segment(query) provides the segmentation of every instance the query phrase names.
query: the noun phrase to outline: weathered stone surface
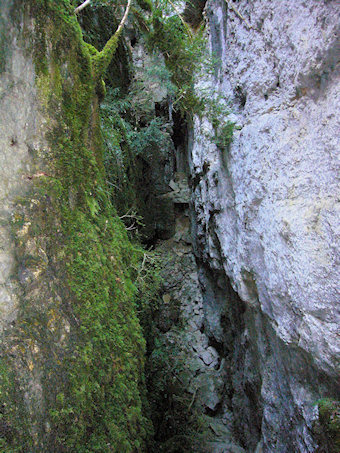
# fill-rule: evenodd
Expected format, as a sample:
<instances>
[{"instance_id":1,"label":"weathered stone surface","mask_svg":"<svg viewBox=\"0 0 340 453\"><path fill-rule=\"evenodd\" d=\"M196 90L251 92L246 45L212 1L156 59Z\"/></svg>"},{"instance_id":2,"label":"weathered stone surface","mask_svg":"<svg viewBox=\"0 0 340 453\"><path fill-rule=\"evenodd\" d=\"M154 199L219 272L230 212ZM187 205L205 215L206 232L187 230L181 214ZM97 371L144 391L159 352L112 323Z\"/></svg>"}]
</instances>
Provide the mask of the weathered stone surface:
<instances>
[{"instance_id":1,"label":"weathered stone surface","mask_svg":"<svg viewBox=\"0 0 340 453\"><path fill-rule=\"evenodd\" d=\"M177 172L175 175L174 180L172 179L169 183L169 187L173 190L163 196L170 199L176 204L188 204L191 198L191 192L188 183L187 176L181 172Z\"/></svg>"},{"instance_id":2,"label":"weathered stone surface","mask_svg":"<svg viewBox=\"0 0 340 453\"><path fill-rule=\"evenodd\" d=\"M37 144L37 135L40 127L41 119L37 111L37 105L34 68L32 60L25 55L24 51L16 39L14 31L5 20L10 8L5 1L0 12L3 16L3 24L7 37L7 48L10 54L1 54L4 59L3 66L3 71L0 75L0 325L1 331L9 322L14 321L17 304L18 289L16 280L12 278L15 264L14 242L11 236L11 225L15 210L14 205L18 197L23 196L27 193L30 183L27 177L32 171L32 153Z\"/></svg>"},{"instance_id":3,"label":"weathered stone surface","mask_svg":"<svg viewBox=\"0 0 340 453\"><path fill-rule=\"evenodd\" d=\"M237 452L245 451L234 443L232 431L232 417L227 409L226 382L231 378L228 373L225 360L221 359L220 353L210 342L213 336L204 324L204 298L199 281L199 273L194 254L188 240L190 224L187 210L176 212L176 231L174 237L158 244L157 250L163 257L165 264L163 271L164 285L164 292L161 305L156 320L156 345L161 344L154 349L149 362L152 391L151 401L155 396L159 401L157 407L161 406L159 420L154 423L162 444L174 448L176 437L184 431L187 436L192 437L192 447L182 446L183 451L208 452L215 453L224 451ZM200 429L192 434L192 420L198 416ZM164 381L168 383L162 389L162 395L157 395L157 389ZM162 362L164 355L166 360ZM208 412L211 416L205 416Z\"/></svg>"},{"instance_id":4,"label":"weathered stone surface","mask_svg":"<svg viewBox=\"0 0 340 453\"><path fill-rule=\"evenodd\" d=\"M81 39L81 33L68 2L46 2L37 7L36 2L0 1L0 299L0 394L1 398L0 451L55 451L84 449L118 450L128 445L127 449L140 449L143 442L136 430L130 435L130 420L122 421L131 409L142 438L145 432L138 385L141 379L144 345L133 303L132 275L123 259L134 255L124 228L111 206L105 184L98 102L88 48ZM97 409L120 426L117 430L102 428L103 417L97 417L86 403L77 411L80 387L87 401L96 399L87 385L92 379L103 396L104 411L99 410L99 398L95 404ZM81 359L83 347L92 343L97 345L91 348L91 370L85 367ZM88 412L81 422L79 417L74 427L63 416ZM3 23L6 28L6 64L3 60ZM84 424L91 427L91 436L80 439ZM91 331L86 337L81 333L88 319ZM89 294L77 285L87 285L93 277ZM108 343L122 338L122 349ZM101 362L108 364L103 380L98 374L105 370ZM115 354L124 366L116 367ZM73 285L72 279L76 274L78 282ZM92 187L100 187L100 196ZM95 343L100 335L103 342ZM98 208L101 202L106 209ZM78 381L84 378L84 386Z\"/></svg>"},{"instance_id":5,"label":"weathered stone surface","mask_svg":"<svg viewBox=\"0 0 340 453\"><path fill-rule=\"evenodd\" d=\"M339 44L337 37L339 6L337 2L301 1L238 1L237 8L245 20L223 2L213 0L208 2L206 12L209 25L210 48L220 60L215 76L199 84L199 88L208 88L231 102L233 113L232 119L238 126L229 149L220 149L209 139L212 129L207 118L195 120L191 141L191 169L194 193L196 253L212 273L223 270L234 288L245 303L245 307L227 308L227 316L212 294L205 297L205 324L219 341L224 333L219 319L224 315L227 325L239 332L234 334L234 410L242 413L238 420L239 434L251 450L255 452L257 435L264 452L313 452L316 448L311 433L314 401L327 394L335 396L339 389L336 382L339 353L339 273L337 245L339 241L339 149L337 108L340 99L339 76L337 63ZM250 436L246 420L256 413L259 420L255 435ZM213 292L219 295L218 284L212 283Z\"/></svg>"}]
</instances>

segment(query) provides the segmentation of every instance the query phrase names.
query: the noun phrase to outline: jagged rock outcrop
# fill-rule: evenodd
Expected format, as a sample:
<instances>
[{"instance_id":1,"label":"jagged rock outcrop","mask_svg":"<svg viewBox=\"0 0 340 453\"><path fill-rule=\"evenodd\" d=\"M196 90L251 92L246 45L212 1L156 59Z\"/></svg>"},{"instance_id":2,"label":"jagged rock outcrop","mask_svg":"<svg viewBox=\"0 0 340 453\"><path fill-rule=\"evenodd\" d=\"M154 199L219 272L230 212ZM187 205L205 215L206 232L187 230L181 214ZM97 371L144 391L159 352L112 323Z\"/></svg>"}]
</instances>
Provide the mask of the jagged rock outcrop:
<instances>
[{"instance_id":1,"label":"jagged rock outcrop","mask_svg":"<svg viewBox=\"0 0 340 453\"><path fill-rule=\"evenodd\" d=\"M226 296L225 307L206 304L206 329L220 341L221 331L234 331L233 339L228 336L228 343L235 423L239 438L250 451L279 452L314 452L317 448L312 433L312 421L316 411L314 404L321 397L336 397L338 393L339 351L338 261L337 244L339 240L338 166L337 162L339 119L338 29L339 5L334 1L252 1L227 2L214 0L207 3L205 12L208 24L210 49L219 62L215 67L215 75L199 83L197 87L207 89L229 102L232 115L219 119L221 124L232 119L237 124L231 146L216 146L208 137L212 127L207 118L194 120L191 137L191 170L195 216L196 253L202 265L202 284L219 291L216 275L225 274L242 301ZM215 320L208 314L214 310L220 314Z\"/></svg>"}]
</instances>

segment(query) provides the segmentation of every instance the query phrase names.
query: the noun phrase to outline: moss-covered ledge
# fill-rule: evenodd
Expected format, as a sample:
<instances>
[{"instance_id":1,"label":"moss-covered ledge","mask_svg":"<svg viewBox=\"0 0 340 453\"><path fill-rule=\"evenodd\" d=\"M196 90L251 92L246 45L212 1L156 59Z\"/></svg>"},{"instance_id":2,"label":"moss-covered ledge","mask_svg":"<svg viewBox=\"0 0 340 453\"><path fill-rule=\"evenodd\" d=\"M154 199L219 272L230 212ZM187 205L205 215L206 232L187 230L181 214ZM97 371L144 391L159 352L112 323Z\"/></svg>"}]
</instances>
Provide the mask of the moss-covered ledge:
<instances>
[{"instance_id":1,"label":"moss-covered ledge","mask_svg":"<svg viewBox=\"0 0 340 453\"><path fill-rule=\"evenodd\" d=\"M18 29L18 41L25 49L28 58L34 58L40 111L44 119L42 131L47 146L42 149L34 149L34 167L28 176L29 196L18 200L12 223L13 240L16 245L17 274L20 281L20 303L16 321L2 338L0 391L1 403L0 449L4 452L140 452L151 428L143 413L143 389L144 341L136 314L136 289L134 282L142 250L129 242L125 229L112 206L106 184L102 158L103 148L99 122L96 84L89 47L85 44L72 7L67 0L31 0L27 2L13 2Z\"/></svg>"}]
</instances>

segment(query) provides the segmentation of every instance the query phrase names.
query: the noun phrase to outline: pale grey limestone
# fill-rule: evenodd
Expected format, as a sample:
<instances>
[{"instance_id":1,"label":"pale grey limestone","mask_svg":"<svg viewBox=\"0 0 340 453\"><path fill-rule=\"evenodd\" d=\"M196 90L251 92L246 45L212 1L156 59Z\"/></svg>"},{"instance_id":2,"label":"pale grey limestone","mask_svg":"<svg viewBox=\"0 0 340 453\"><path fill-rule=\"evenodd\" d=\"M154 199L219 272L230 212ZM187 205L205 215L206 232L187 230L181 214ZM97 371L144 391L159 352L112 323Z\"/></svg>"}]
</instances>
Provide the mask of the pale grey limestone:
<instances>
[{"instance_id":1,"label":"pale grey limestone","mask_svg":"<svg viewBox=\"0 0 340 453\"><path fill-rule=\"evenodd\" d=\"M336 1L241 1L233 3L251 27L222 1L209 0L206 7L210 48L221 61L214 77L199 77L198 92L210 87L210 95L221 95L231 104L232 116L221 118L221 122L232 119L238 125L230 149L218 149L211 140L212 128L208 118L195 118L191 138L191 165L197 255L213 270L224 271L234 289L245 303L244 325L239 327L239 339L234 346L242 356L243 369L234 374L246 382L251 371L246 368L247 355L258 363L258 370L253 370L259 382L257 396L261 421L257 434L263 452L311 452L317 449L311 434L314 401L326 394L335 396L339 391L337 380L339 369L339 204L339 112L340 96L338 62L339 54L338 28L340 9ZM213 302L206 306L206 317L212 319L215 308ZM255 451L254 441L248 440L249 451ZM240 437L247 437L247 427L242 427ZM245 391L241 387L234 395L240 395Z\"/></svg>"},{"instance_id":2,"label":"pale grey limestone","mask_svg":"<svg viewBox=\"0 0 340 453\"><path fill-rule=\"evenodd\" d=\"M32 171L31 159L33 150L37 145L37 135L39 137L40 117L37 111L37 106L34 69L32 60L25 55L21 45L17 40L13 29L8 28L7 32L8 46L10 50L4 69L0 76L0 330L15 319L19 290L16 280L12 278L14 273L15 260L14 247L14 240L11 234L11 224L15 220L15 203L18 197L24 197L30 185L28 177ZM5 3L1 11L4 16L8 13Z\"/></svg>"}]
</instances>

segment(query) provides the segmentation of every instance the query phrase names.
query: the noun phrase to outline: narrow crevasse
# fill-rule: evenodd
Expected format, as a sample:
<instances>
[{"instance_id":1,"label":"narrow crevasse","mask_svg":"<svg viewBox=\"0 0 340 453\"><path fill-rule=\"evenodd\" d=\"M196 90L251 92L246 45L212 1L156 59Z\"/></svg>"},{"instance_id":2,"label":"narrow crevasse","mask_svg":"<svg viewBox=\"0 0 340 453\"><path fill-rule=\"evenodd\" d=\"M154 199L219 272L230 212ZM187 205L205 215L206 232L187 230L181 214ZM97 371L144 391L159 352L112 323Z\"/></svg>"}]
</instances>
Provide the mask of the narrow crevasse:
<instances>
[{"instance_id":1,"label":"narrow crevasse","mask_svg":"<svg viewBox=\"0 0 340 453\"><path fill-rule=\"evenodd\" d=\"M337 20L339 8L336 1L195 0L166 11L165 5L140 0L133 7L107 73L98 78L98 52L110 38L122 14L105 2L97 2L77 17L70 0L5 0L0 2L0 335L0 451L4 453L110 453L172 452L177 453L338 453L339 437L338 328L338 183L337 146L339 88Z\"/></svg>"},{"instance_id":2,"label":"narrow crevasse","mask_svg":"<svg viewBox=\"0 0 340 453\"><path fill-rule=\"evenodd\" d=\"M192 301L177 288L171 271L165 271L166 292L158 327L170 353L169 377L175 396L166 395L164 403L168 420L180 420L175 426L160 424L166 447L172 444L175 452L188 447L190 451L232 451L242 448L250 452L295 452L336 451L339 440L336 431L339 392L338 371L338 264L335 244L339 237L337 228L338 142L333 133L339 126L336 108L339 99L338 44L336 18L340 12L335 2L270 2L230 2L208 1L204 11L210 50L214 58L213 69L198 73L196 89L207 106L205 114L196 115L188 125L185 152L189 165L188 179L191 195L189 206L195 266L193 273L179 272L174 262L170 266L185 290L194 285ZM191 248L185 252L187 244L170 240L169 246L193 264ZM201 422L194 437L190 428L197 415ZM185 423L176 409L183 415L186 405L192 418ZM322 423L328 418L335 425L331 429ZM160 362L169 360L168 356L159 358ZM168 317L175 325L163 321ZM198 283L200 296L195 295ZM205 393L205 383L211 388Z\"/></svg>"},{"instance_id":3,"label":"narrow crevasse","mask_svg":"<svg viewBox=\"0 0 340 453\"><path fill-rule=\"evenodd\" d=\"M155 430L156 449L161 451L206 452L220 451L243 452L244 450L233 441L233 416L230 410L230 401L228 397L228 369L224 347L225 337L220 322L221 311L225 310L225 296L223 285L218 295L204 280L203 273L197 264L194 252L190 220L191 214L189 206L190 194L187 174L178 171L170 183L172 191L166 195L175 203L175 231L173 236L167 240L157 242L155 250L161 255L163 264L162 273L163 280L161 301L154 319L152 337L147 372L150 404ZM207 322L207 310L209 314L210 325Z\"/></svg>"}]
</instances>

